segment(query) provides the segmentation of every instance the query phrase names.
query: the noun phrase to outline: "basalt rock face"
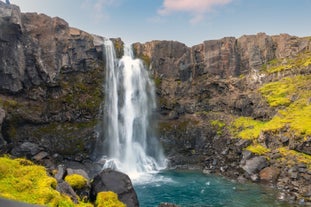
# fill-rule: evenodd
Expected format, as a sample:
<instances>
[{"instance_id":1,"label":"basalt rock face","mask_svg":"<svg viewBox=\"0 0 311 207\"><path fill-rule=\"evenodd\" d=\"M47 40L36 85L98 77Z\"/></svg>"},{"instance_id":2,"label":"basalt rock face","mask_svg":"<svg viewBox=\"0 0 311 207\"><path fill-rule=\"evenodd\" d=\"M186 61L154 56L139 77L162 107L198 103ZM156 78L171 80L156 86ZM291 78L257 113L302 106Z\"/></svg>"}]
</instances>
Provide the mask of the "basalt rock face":
<instances>
[{"instance_id":1,"label":"basalt rock face","mask_svg":"<svg viewBox=\"0 0 311 207\"><path fill-rule=\"evenodd\" d=\"M298 102L303 103L301 108L307 107L311 100L303 97L310 92L309 83L300 81L307 80L311 72L311 42L309 37L299 38L285 34L270 36L263 33L244 36L239 38L229 37L217 40L206 41L201 44L190 47L178 42L170 41L153 41L142 44L137 42L133 45L136 56L142 59L153 76L155 83L158 102L159 130L159 135L169 160L172 168L202 168L205 173L217 173L242 180L260 181L274 184L290 193L287 198L311 202L307 196L309 192L308 188L298 187L301 183L311 184L307 178L310 171L311 156L309 133L304 131L296 132L300 129L291 128L292 117L283 125L276 119L282 119L282 114L292 114ZM260 125L248 124L250 120L267 126L253 135L254 131L259 130ZM259 162L263 165L254 166L254 160L263 160L263 155L269 158L266 162ZM296 170L290 177L292 166L296 169L304 167L303 173ZM233 127L241 120L246 120L243 124L239 124L238 129ZM286 103L276 102L280 98L285 98ZM244 135L235 132L245 128ZM286 89L279 92L279 88ZM287 91L290 86L292 91ZM283 81L287 83L282 86ZM272 126L277 123L281 125Z\"/></svg>"},{"instance_id":2,"label":"basalt rock face","mask_svg":"<svg viewBox=\"0 0 311 207\"><path fill-rule=\"evenodd\" d=\"M104 75L103 58L100 39L80 30L69 27L67 22L57 17L52 18L43 14L31 13L21 13L19 7L0 2L0 95L1 120L2 132L0 138L3 151L16 153L24 142L39 145L41 150L47 151L51 155L55 153L77 159L85 158L90 154L96 138L94 131L98 117L100 105L103 98L102 85ZM23 156L33 156L27 154Z\"/></svg>"}]
</instances>

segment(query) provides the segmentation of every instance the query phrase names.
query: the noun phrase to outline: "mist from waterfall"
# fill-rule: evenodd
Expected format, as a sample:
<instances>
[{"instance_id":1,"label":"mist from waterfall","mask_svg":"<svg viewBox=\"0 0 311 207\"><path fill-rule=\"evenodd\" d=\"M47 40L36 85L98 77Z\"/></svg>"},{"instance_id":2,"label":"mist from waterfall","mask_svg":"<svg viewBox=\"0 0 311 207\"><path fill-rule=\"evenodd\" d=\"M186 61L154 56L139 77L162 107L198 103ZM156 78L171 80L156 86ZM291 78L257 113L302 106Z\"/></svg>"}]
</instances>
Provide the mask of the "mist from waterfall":
<instances>
[{"instance_id":1,"label":"mist from waterfall","mask_svg":"<svg viewBox=\"0 0 311 207\"><path fill-rule=\"evenodd\" d=\"M110 40L105 40L106 68L105 94L104 117L104 131L103 135L105 150L105 163L104 168L113 168L126 173L133 179L137 178L143 173L155 172L165 167L165 160L162 149L154 133L155 123L152 117L156 107L154 83L150 80L148 72L145 68L141 60L133 58L133 53L130 47L124 47L124 55L121 59L117 59L112 41Z\"/></svg>"}]
</instances>

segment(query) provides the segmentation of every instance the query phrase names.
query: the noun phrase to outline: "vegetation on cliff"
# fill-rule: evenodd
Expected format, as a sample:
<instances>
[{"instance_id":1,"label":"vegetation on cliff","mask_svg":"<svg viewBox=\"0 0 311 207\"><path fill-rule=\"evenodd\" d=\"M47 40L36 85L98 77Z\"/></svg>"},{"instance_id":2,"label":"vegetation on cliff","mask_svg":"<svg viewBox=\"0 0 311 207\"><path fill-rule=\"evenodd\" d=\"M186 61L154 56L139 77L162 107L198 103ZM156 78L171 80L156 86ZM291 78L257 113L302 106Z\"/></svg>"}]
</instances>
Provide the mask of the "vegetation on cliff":
<instances>
[{"instance_id":1,"label":"vegetation on cliff","mask_svg":"<svg viewBox=\"0 0 311 207\"><path fill-rule=\"evenodd\" d=\"M20 201L32 204L35 204L53 207L82 207L103 206L120 207L125 205L119 201L117 195L112 192L101 192L94 204L85 202L80 200L78 204L75 204L68 195L61 194L56 190L57 182L55 178L51 177L43 166L36 165L30 161L22 158L14 159L7 157L0 157L0 197L12 200ZM87 181L81 176L74 174L66 177L65 180L69 182L73 187L78 189L86 184Z\"/></svg>"},{"instance_id":2,"label":"vegetation on cliff","mask_svg":"<svg viewBox=\"0 0 311 207\"><path fill-rule=\"evenodd\" d=\"M295 71L296 75L288 75L275 81L264 84L258 90L270 106L276 109L276 113L271 119L266 121L255 119L251 117L238 117L232 122L231 131L234 136L239 138L252 140L253 144L246 149L257 154L267 154L272 150L276 150L282 155L282 159L285 159L287 163L294 160L298 162L306 164L310 169L311 165L311 161L310 156L303 151L295 149L294 143L302 143L308 140L311 135L311 106L310 102L311 94L311 75L302 75ZM287 59L287 63L285 66L283 62L275 60L267 66L269 73L282 72L282 71L292 69L301 70L307 67L311 64L311 53L303 53L292 59ZM286 141L288 136L289 141L268 147L265 138L265 134L269 134L269 136L273 136L276 143L277 137L282 136Z\"/></svg>"}]
</instances>

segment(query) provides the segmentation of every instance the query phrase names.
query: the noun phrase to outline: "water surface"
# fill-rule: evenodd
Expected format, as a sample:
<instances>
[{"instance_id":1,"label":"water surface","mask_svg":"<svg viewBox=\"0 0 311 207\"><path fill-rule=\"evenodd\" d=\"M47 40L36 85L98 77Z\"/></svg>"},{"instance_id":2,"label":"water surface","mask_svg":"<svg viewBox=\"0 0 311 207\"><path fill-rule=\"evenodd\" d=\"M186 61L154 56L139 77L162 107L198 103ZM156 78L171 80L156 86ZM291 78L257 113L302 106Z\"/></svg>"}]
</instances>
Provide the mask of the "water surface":
<instances>
[{"instance_id":1,"label":"water surface","mask_svg":"<svg viewBox=\"0 0 311 207\"><path fill-rule=\"evenodd\" d=\"M163 172L145 177L140 180L133 180L135 190L136 190L141 207L156 207L162 202L174 203L183 207L262 207L289 207L289 204L276 200L277 192L273 189L259 185L253 184L241 184L219 177L211 175L205 175L199 172L179 171L163 171Z\"/></svg>"}]
</instances>

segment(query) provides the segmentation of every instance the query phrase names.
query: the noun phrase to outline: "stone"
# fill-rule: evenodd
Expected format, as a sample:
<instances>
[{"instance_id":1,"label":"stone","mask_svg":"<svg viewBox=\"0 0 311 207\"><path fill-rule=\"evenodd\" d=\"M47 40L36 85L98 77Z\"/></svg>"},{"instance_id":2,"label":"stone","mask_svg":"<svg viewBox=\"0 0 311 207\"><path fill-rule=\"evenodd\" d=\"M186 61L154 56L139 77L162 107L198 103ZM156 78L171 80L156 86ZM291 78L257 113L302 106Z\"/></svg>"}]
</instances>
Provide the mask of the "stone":
<instances>
[{"instance_id":1,"label":"stone","mask_svg":"<svg viewBox=\"0 0 311 207\"><path fill-rule=\"evenodd\" d=\"M57 191L63 194L65 194L69 196L73 202L77 204L78 202L79 197L78 196L73 189L67 182L63 181L57 184L56 189Z\"/></svg>"},{"instance_id":2,"label":"stone","mask_svg":"<svg viewBox=\"0 0 311 207\"><path fill-rule=\"evenodd\" d=\"M4 146L8 143L3 139L2 130L2 124L6 115L5 110L0 107L0 148L4 148L1 146Z\"/></svg>"},{"instance_id":3,"label":"stone","mask_svg":"<svg viewBox=\"0 0 311 207\"><path fill-rule=\"evenodd\" d=\"M33 157L34 160L39 161L47 157L48 155L49 157L49 153L42 151L40 152L34 156Z\"/></svg>"},{"instance_id":4,"label":"stone","mask_svg":"<svg viewBox=\"0 0 311 207\"><path fill-rule=\"evenodd\" d=\"M258 172L262 169L267 166L267 163L266 158L261 156L256 156L258 157L254 157L248 160L246 160L245 165L241 167L249 174L250 175L251 175Z\"/></svg>"},{"instance_id":5,"label":"stone","mask_svg":"<svg viewBox=\"0 0 311 207\"><path fill-rule=\"evenodd\" d=\"M13 155L18 156L31 156L31 157L35 155L41 151L41 149L38 144L26 141L26 142L23 143L14 147L11 152Z\"/></svg>"},{"instance_id":6,"label":"stone","mask_svg":"<svg viewBox=\"0 0 311 207\"><path fill-rule=\"evenodd\" d=\"M64 179L65 173L65 167L62 163L61 165L58 165L57 168L57 172L54 177L55 177L55 179L59 182L60 182Z\"/></svg>"},{"instance_id":7,"label":"stone","mask_svg":"<svg viewBox=\"0 0 311 207\"><path fill-rule=\"evenodd\" d=\"M93 181L91 185L91 199L94 201L96 198L97 193L101 192L102 191L112 191L118 194L118 196L119 200L126 204L127 207L138 207L139 205L138 199L135 191L133 187L132 183L130 179L126 174L110 169L106 169L101 172L101 173L94 177Z\"/></svg>"},{"instance_id":8,"label":"stone","mask_svg":"<svg viewBox=\"0 0 311 207\"><path fill-rule=\"evenodd\" d=\"M85 170L81 169L77 169L67 168L66 170L68 175L75 174L81 175L82 176L88 180L88 183L90 179L88 174Z\"/></svg>"},{"instance_id":9,"label":"stone","mask_svg":"<svg viewBox=\"0 0 311 207\"><path fill-rule=\"evenodd\" d=\"M260 171L259 176L261 181L265 182L274 183L276 182L280 174L280 169L273 167L268 167L264 168L264 169Z\"/></svg>"}]
</instances>

